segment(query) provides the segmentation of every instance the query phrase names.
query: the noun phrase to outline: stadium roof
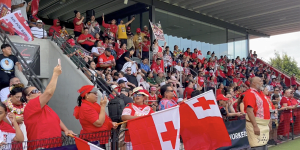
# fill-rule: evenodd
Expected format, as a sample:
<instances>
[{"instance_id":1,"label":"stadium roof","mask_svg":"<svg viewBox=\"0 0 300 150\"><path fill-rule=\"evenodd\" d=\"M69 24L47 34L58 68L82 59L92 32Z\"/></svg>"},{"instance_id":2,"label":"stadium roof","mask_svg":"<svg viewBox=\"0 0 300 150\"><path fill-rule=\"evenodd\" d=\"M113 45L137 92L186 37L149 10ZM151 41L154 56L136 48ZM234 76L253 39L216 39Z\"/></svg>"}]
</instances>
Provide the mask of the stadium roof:
<instances>
[{"instance_id":1,"label":"stadium roof","mask_svg":"<svg viewBox=\"0 0 300 150\"><path fill-rule=\"evenodd\" d=\"M101 17L102 13L108 14L121 9L137 4L137 2L144 3L149 5L153 4L160 9L169 8L169 10L182 10L177 14L189 17L192 12L198 20L205 19L209 23L230 29L236 28L236 31L244 31L241 29L246 29L249 34L257 36L268 36L293 32L300 31L300 0L244 0L129 0L127 5L124 4L124 0L50 0L48 1L40 1L40 6L38 15L43 18L53 19L58 18L63 21L72 22L74 15L74 10L78 10L84 14L86 10L94 9L96 13L96 18Z\"/></svg>"}]
</instances>

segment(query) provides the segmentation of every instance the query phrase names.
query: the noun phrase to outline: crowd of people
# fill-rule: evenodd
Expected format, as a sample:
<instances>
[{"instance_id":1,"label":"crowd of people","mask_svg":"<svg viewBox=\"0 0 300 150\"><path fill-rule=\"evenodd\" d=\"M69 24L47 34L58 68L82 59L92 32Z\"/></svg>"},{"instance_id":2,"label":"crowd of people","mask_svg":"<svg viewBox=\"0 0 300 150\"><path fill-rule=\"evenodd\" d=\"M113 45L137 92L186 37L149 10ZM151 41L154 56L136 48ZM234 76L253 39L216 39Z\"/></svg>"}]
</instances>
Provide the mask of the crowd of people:
<instances>
[{"instance_id":1,"label":"crowd of people","mask_svg":"<svg viewBox=\"0 0 300 150\"><path fill-rule=\"evenodd\" d=\"M84 21L84 17L78 11L74 11L75 17L73 21L74 27L74 38L67 33L65 27L60 25L60 20L54 20L54 25L49 29L49 34L39 31L42 27L42 21L37 20L35 24L30 24L32 32L36 38L43 38L54 35L65 38L71 47L78 44L90 52L91 56L84 56L86 65L82 71L93 83L98 79L102 81L99 87L88 85L79 88L78 106L74 108L74 115L79 121L82 126L80 134L111 130L119 126L104 112L108 102L120 97L125 106L122 110L121 120L126 121L158 111L167 109L209 90L214 91L224 121L234 120L238 117L249 117L254 130L254 134L259 134L259 129L254 118L270 119L270 139L268 143L276 145L281 140L289 139L290 133L290 124L294 122L294 134L300 134L300 117L298 113L298 107L300 96L300 89L293 74L291 78L291 84L287 86L283 75L275 71L269 66L258 61L256 52L251 50L247 58L242 58L230 59L225 55L218 58L214 52L208 51L205 57L197 47L192 53L190 48L182 52L176 44L172 52L166 42L164 46L160 46L155 38L151 44L149 28L145 25L142 32L140 28L136 28L136 35L131 32L130 23L134 21L134 17L128 22L112 20L110 23L106 23L103 15L102 27L106 29L102 32L100 25L95 19L94 15ZM60 131L64 131L66 135L74 133L65 126L58 116L47 104L54 93L58 77L61 73L60 65L54 68L52 79L43 94L35 87L25 87L14 74L13 66L17 65L22 70L18 61L11 53L11 46L4 43L1 48L4 53L0 55L1 65L0 75L6 76L1 81L0 123L10 126L8 133L13 133L6 142L44 139L62 136ZM130 137L126 131L124 143L120 145L122 149L130 149ZM99 105L97 101L97 87L103 93L107 93L107 98L102 98ZM131 59L135 56L141 59L141 63L136 62ZM67 56L77 55L76 49ZM106 141L101 143L101 147L105 148ZM7 67L1 63L7 61Z\"/></svg>"}]
</instances>

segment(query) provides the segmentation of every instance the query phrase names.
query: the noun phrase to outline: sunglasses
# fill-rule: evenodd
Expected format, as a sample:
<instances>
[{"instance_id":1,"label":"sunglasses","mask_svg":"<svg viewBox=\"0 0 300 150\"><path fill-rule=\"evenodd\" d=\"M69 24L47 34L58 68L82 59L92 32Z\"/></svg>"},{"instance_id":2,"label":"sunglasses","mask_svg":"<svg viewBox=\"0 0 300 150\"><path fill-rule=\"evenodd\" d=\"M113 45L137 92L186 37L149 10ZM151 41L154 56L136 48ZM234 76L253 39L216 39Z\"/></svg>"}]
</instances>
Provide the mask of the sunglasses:
<instances>
[{"instance_id":1,"label":"sunglasses","mask_svg":"<svg viewBox=\"0 0 300 150\"><path fill-rule=\"evenodd\" d=\"M106 71L110 71L112 70L108 70Z\"/></svg>"},{"instance_id":2,"label":"sunglasses","mask_svg":"<svg viewBox=\"0 0 300 150\"><path fill-rule=\"evenodd\" d=\"M32 91L27 94L27 96L30 96L32 94L37 94L41 92L37 89L33 89Z\"/></svg>"},{"instance_id":3,"label":"sunglasses","mask_svg":"<svg viewBox=\"0 0 300 150\"><path fill-rule=\"evenodd\" d=\"M144 95L142 94L133 94L133 97L142 97Z\"/></svg>"},{"instance_id":4,"label":"sunglasses","mask_svg":"<svg viewBox=\"0 0 300 150\"><path fill-rule=\"evenodd\" d=\"M174 90L167 90L167 92L174 92Z\"/></svg>"},{"instance_id":5,"label":"sunglasses","mask_svg":"<svg viewBox=\"0 0 300 150\"><path fill-rule=\"evenodd\" d=\"M128 70L126 71L130 71L132 70Z\"/></svg>"}]
</instances>

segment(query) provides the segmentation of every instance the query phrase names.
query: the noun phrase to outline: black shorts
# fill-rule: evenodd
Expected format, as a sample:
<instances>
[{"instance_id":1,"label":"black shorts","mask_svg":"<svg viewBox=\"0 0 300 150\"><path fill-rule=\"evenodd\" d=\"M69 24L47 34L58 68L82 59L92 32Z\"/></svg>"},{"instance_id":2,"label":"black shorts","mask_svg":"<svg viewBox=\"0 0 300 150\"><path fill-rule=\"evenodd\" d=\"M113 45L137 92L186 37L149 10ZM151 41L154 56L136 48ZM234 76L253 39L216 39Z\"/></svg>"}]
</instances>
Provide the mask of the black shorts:
<instances>
[{"instance_id":1,"label":"black shorts","mask_svg":"<svg viewBox=\"0 0 300 150\"><path fill-rule=\"evenodd\" d=\"M74 33L75 37L79 37L82 33L80 32L74 31Z\"/></svg>"}]
</instances>

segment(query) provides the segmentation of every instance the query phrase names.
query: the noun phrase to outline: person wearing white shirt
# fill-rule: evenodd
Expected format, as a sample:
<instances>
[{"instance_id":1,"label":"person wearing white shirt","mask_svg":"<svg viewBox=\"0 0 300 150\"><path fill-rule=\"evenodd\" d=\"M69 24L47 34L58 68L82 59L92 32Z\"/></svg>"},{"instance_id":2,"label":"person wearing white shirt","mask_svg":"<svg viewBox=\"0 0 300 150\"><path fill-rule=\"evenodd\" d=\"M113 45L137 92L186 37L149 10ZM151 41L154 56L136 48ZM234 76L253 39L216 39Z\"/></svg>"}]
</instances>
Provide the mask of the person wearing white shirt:
<instances>
[{"instance_id":1,"label":"person wearing white shirt","mask_svg":"<svg viewBox=\"0 0 300 150\"><path fill-rule=\"evenodd\" d=\"M3 88L0 92L0 96L1 102L5 102L7 99L10 92L9 88L10 86L15 85L20 83L20 82L19 78L15 77L10 79L10 83L9 87L8 87Z\"/></svg>"},{"instance_id":2,"label":"person wearing white shirt","mask_svg":"<svg viewBox=\"0 0 300 150\"><path fill-rule=\"evenodd\" d=\"M32 27L31 29L32 35L36 38L42 39L46 39L47 37L47 33L43 28L43 22L41 20L37 20L37 27Z\"/></svg>"},{"instance_id":3,"label":"person wearing white shirt","mask_svg":"<svg viewBox=\"0 0 300 150\"><path fill-rule=\"evenodd\" d=\"M14 12L20 10L21 10L21 12L22 16L26 19L24 20L28 20L27 16L27 12L28 12L31 5L32 1L28 2L28 5L25 0L12 0L11 3L12 7L11 5L12 12Z\"/></svg>"}]
</instances>

